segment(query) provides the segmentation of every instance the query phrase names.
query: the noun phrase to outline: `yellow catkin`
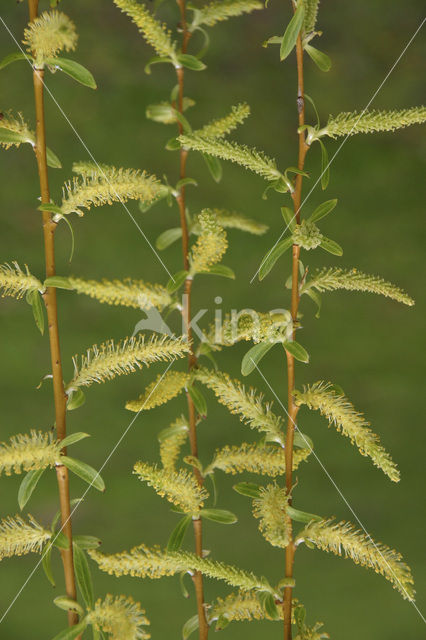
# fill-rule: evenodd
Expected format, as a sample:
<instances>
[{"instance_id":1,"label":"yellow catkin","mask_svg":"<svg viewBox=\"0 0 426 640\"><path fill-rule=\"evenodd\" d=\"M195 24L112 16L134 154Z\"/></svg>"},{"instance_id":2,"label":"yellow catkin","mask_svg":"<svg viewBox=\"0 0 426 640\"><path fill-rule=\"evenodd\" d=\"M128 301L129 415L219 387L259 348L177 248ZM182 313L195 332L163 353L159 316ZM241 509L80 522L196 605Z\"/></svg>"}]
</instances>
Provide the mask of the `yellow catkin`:
<instances>
[{"instance_id":1,"label":"yellow catkin","mask_svg":"<svg viewBox=\"0 0 426 640\"><path fill-rule=\"evenodd\" d=\"M93 609L91 609L85 619L87 623L93 625L95 629L100 630L110 635L111 640L148 640L151 636L141 627L149 626L150 622L145 615L145 611L141 608L139 603L135 602L131 597L119 596L113 596L108 594L104 600L98 599Z\"/></svg>"},{"instance_id":2,"label":"yellow catkin","mask_svg":"<svg viewBox=\"0 0 426 640\"><path fill-rule=\"evenodd\" d=\"M193 474L188 471L182 469L177 472L166 469L161 469L143 462L137 462L134 466L134 473L143 481L154 488L158 495L165 497L170 502L181 508L184 512L189 514L194 517L198 517L205 500L208 498L209 494L204 488L200 487Z\"/></svg>"},{"instance_id":3,"label":"yellow catkin","mask_svg":"<svg viewBox=\"0 0 426 640\"><path fill-rule=\"evenodd\" d=\"M75 49L78 37L76 31L74 23L63 13L56 11L51 11L43 13L28 25L24 32L23 44L26 46L29 53L34 55L36 65L42 65L50 58L55 57L61 50L70 51Z\"/></svg>"},{"instance_id":4,"label":"yellow catkin","mask_svg":"<svg viewBox=\"0 0 426 640\"><path fill-rule=\"evenodd\" d=\"M10 557L15 555L20 556L32 552L36 552L40 553L45 543L51 539L52 535L51 531L47 531L39 524L35 520L30 514L27 522L17 514L14 518L10 516L0 521L0 560L6 557Z\"/></svg>"},{"instance_id":5,"label":"yellow catkin","mask_svg":"<svg viewBox=\"0 0 426 640\"><path fill-rule=\"evenodd\" d=\"M26 472L41 469L48 467L53 467L60 456L61 445L59 441L54 441L51 433L46 433L39 431L32 430L29 434L18 434L11 437L8 443L0 443L0 474L4 471L8 476L12 473L20 474L23 470Z\"/></svg>"},{"instance_id":6,"label":"yellow catkin","mask_svg":"<svg viewBox=\"0 0 426 640\"><path fill-rule=\"evenodd\" d=\"M169 305L172 300L170 295L166 288L160 285L146 283L140 280L135 280L127 278L122 281L118 280L112 280L103 279L102 281L88 280L84 280L80 278L69 277L68 280L70 286L80 294L83 294L95 299L102 303L113 305L118 305L140 309L149 309L154 307L160 310Z\"/></svg>"},{"instance_id":7,"label":"yellow catkin","mask_svg":"<svg viewBox=\"0 0 426 640\"><path fill-rule=\"evenodd\" d=\"M234 229L250 233L254 235L262 235L268 230L268 226L257 221L246 217L239 213L222 209L208 209L215 217L218 223L225 229ZM191 232L198 233L201 231L197 215L194 220L194 223L191 228Z\"/></svg>"},{"instance_id":8,"label":"yellow catkin","mask_svg":"<svg viewBox=\"0 0 426 640\"><path fill-rule=\"evenodd\" d=\"M357 529L352 523L344 522L334 522L332 518L316 522L311 522L298 536L296 543L307 540L322 550L330 552L340 556L343 555L361 566L372 568L376 572L392 583L395 589L399 591L405 599L414 600L415 592L413 586L414 582L409 567L403 562L402 557L398 552L380 543L375 543L369 535Z\"/></svg>"},{"instance_id":9,"label":"yellow catkin","mask_svg":"<svg viewBox=\"0 0 426 640\"><path fill-rule=\"evenodd\" d=\"M262 620L263 619L271 620L270 616L266 613L259 600L256 594L252 592L239 592L230 594L224 598L218 598L212 605L209 611L209 620L212 622L223 618L229 622L240 621ZM277 607L279 619L283 620L283 607Z\"/></svg>"},{"instance_id":10,"label":"yellow catkin","mask_svg":"<svg viewBox=\"0 0 426 640\"><path fill-rule=\"evenodd\" d=\"M243 123L250 113L250 108L245 102L232 107L230 113L222 118L216 119L206 125L197 131L197 135L209 137L222 137L234 130L238 125Z\"/></svg>"},{"instance_id":11,"label":"yellow catkin","mask_svg":"<svg viewBox=\"0 0 426 640\"><path fill-rule=\"evenodd\" d=\"M136 412L143 410L148 410L165 403L174 398L182 392L188 384L191 376L187 373L178 371L169 371L165 374L159 374L156 379L151 384L147 386L144 392L135 400L126 402L126 409Z\"/></svg>"},{"instance_id":12,"label":"yellow catkin","mask_svg":"<svg viewBox=\"0 0 426 640\"><path fill-rule=\"evenodd\" d=\"M241 341L252 341L256 344L260 342L283 342L291 339L293 327L292 319L289 312L263 313L252 310L244 310L237 313L226 314L223 319L220 326L211 325L206 336L206 341L213 350L220 350L222 346L231 346Z\"/></svg>"},{"instance_id":13,"label":"yellow catkin","mask_svg":"<svg viewBox=\"0 0 426 640\"><path fill-rule=\"evenodd\" d=\"M159 434L160 448L160 457L163 468L174 472L176 462L180 454L181 449L188 437L189 428L187 419L184 416L180 416L176 421L171 424L169 428Z\"/></svg>"},{"instance_id":14,"label":"yellow catkin","mask_svg":"<svg viewBox=\"0 0 426 640\"><path fill-rule=\"evenodd\" d=\"M199 216L199 223L201 228L201 232L195 244L192 248L190 259L192 275L204 272L220 261L226 251L228 245L227 240L226 233L216 220L214 215L208 210L204 210Z\"/></svg>"},{"instance_id":15,"label":"yellow catkin","mask_svg":"<svg viewBox=\"0 0 426 640\"><path fill-rule=\"evenodd\" d=\"M213 26L219 22L229 19L229 18L242 15L246 13L250 13L255 10L259 10L264 8L263 4L257 0L214 0L201 8L195 10L194 20L190 28L194 28L199 25Z\"/></svg>"},{"instance_id":16,"label":"yellow catkin","mask_svg":"<svg viewBox=\"0 0 426 640\"><path fill-rule=\"evenodd\" d=\"M37 291L44 292L44 285L34 276L29 271L26 264L24 272L15 260L12 264L13 265L5 264L0 265L0 288L2 297L7 296L14 297L18 299L23 297L29 291Z\"/></svg>"},{"instance_id":17,"label":"yellow catkin","mask_svg":"<svg viewBox=\"0 0 426 640\"><path fill-rule=\"evenodd\" d=\"M0 130L3 129L11 132L12 135L17 133L16 140L12 139L7 141L1 141L0 144L3 148L8 149L12 146L18 147L23 143L28 143L34 146L35 144L35 135L24 120L22 113L18 112L15 118L10 109L8 111L0 113Z\"/></svg>"},{"instance_id":18,"label":"yellow catkin","mask_svg":"<svg viewBox=\"0 0 426 640\"><path fill-rule=\"evenodd\" d=\"M230 446L217 450L212 462L205 470L205 474L207 474L215 469L220 469L226 473L236 474L246 471L274 477L285 473L285 452L283 448L275 446L260 446L256 444L251 444L243 443L242 445ZM301 462L307 459L310 453L310 449L295 449L293 456L293 470L296 470Z\"/></svg>"},{"instance_id":19,"label":"yellow catkin","mask_svg":"<svg viewBox=\"0 0 426 640\"><path fill-rule=\"evenodd\" d=\"M284 548L289 544L291 529L291 520L286 511L288 500L285 489L281 488L273 484L260 488L260 497L253 499L253 513L254 517L260 520L259 528L266 540L273 546Z\"/></svg>"}]
</instances>

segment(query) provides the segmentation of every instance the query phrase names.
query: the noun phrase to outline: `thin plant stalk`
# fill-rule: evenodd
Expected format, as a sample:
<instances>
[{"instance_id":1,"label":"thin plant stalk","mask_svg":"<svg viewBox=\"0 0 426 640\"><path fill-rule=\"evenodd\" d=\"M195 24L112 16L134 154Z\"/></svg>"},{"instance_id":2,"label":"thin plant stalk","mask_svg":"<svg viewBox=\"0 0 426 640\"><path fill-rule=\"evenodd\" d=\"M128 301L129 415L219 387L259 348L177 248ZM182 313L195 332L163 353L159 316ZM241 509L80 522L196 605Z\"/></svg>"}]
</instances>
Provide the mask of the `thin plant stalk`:
<instances>
[{"instance_id":1,"label":"thin plant stalk","mask_svg":"<svg viewBox=\"0 0 426 640\"><path fill-rule=\"evenodd\" d=\"M286 471L286 491L289 498L289 504L292 505L293 469L293 450L294 434L298 409L294 399L295 381L295 358L286 350L287 371L288 418L285 445ZM300 32L296 44L297 74L298 81L297 94L298 126L302 127L305 123L305 105L303 59L303 46ZM295 328L296 324L299 302L299 266L300 246L294 244L292 248L292 278L291 301L291 314ZM291 640L292 636L291 620L292 610L292 598L293 588L289 586L284 589L283 607L284 627L284 640ZM300 225L300 215L303 175L297 173L294 191L292 195L296 222ZM285 551L285 577L293 579L295 547L290 531L290 541ZM305 134L302 130L298 135L298 169L302 171L304 167L305 158L308 147L305 140ZM293 340L297 331L293 328Z\"/></svg>"},{"instance_id":2,"label":"thin plant stalk","mask_svg":"<svg viewBox=\"0 0 426 640\"><path fill-rule=\"evenodd\" d=\"M53 382L56 433L59 441L66 437L66 406L67 398L64 388L60 347L57 308L56 288L49 287L43 295L48 321L48 326ZM36 144L35 151L38 169L41 197L41 203L50 203L50 198L46 152L45 116L44 107L44 70L33 68L33 77L36 117ZM73 561L72 540L72 531L69 488L69 480L68 469L62 465L57 465L56 470L59 493L62 529L69 541L69 548L61 550L67 596L75 601L77 596ZM56 225L48 211L42 212L46 277L55 276L55 235ZM29 0L29 9L30 21L36 20L38 13L38 0ZM68 611L68 623L70 627L78 623L78 615L72 611Z\"/></svg>"},{"instance_id":3,"label":"thin plant stalk","mask_svg":"<svg viewBox=\"0 0 426 640\"><path fill-rule=\"evenodd\" d=\"M188 357L188 367L190 372L197 364L197 359L192 346L191 337L191 306L192 278L186 278L184 289L183 320L187 338L191 345L191 350ZM199 640L207 640L209 628L206 617L204 594L203 575L199 572L195 572L193 578L196 594L199 625ZM182 185L177 200L179 208L182 237L183 264L185 270L189 270L189 238L186 214L186 202L185 185ZM187 394L189 421L189 435L191 454L194 458L198 458L198 449L196 427L196 410L192 398ZM187 28L186 11L186 0L178 0L181 19L180 25L182 32L182 53L186 53L188 44L191 34ZM202 558L202 523L201 518L193 519L196 554ZM183 114L184 82L184 67L176 69L179 90L177 107L179 112ZM186 166L188 151L181 147L180 154L180 179L184 179L186 175ZM194 466L194 473L199 485L203 485L203 478L198 469ZM179 122L179 133L182 134L182 126Z\"/></svg>"}]
</instances>

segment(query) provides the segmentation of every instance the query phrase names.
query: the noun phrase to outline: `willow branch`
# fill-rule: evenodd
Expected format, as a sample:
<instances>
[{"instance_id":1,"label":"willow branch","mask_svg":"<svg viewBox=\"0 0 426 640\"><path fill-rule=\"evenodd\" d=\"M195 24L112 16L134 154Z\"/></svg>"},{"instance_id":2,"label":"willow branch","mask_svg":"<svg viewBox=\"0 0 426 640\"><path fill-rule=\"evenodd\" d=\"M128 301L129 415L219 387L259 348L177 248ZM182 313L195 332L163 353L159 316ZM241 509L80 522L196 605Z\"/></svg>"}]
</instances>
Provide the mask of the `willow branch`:
<instances>
[{"instance_id":1,"label":"willow branch","mask_svg":"<svg viewBox=\"0 0 426 640\"><path fill-rule=\"evenodd\" d=\"M197 366L197 361L192 344L191 327L191 307L192 277L185 280L184 293L183 317L186 336L192 346L188 359L188 367L190 371ZM205 608L203 578L201 572L195 572L193 577L196 594L199 625L199 640L206 640L208 636L208 626ZM182 185L177 200L179 208L182 237L183 266L185 270L189 270L189 236L186 215L186 200L185 185ZM198 458L198 451L196 427L196 411L192 398L187 394L189 418L189 435L191 454L194 458ZM186 0L178 0L181 18L180 25L182 32L182 53L186 53L188 44L191 34L187 29L186 12ZM193 520L196 554L202 558L202 522L200 518ZM184 67L176 69L179 89L178 96L178 111L183 114L184 82ZM186 166L188 150L180 149L180 179L186 178ZM203 484L203 479L198 469L194 467L194 473L200 486ZM182 134L182 126L179 122L179 133Z\"/></svg>"},{"instance_id":2,"label":"willow branch","mask_svg":"<svg viewBox=\"0 0 426 640\"><path fill-rule=\"evenodd\" d=\"M291 492L293 484L293 450L294 434L298 409L295 403L293 394L295 387L295 361L293 356L286 350L287 371L288 419L285 444L286 468L286 489L290 506L292 502ZM302 127L305 121L304 75L303 70L303 47L300 33L296 45L297 70L298 84L297 96L298 126ZM299 262L300 248L297 244L292 246L292 278L291 301L291 314L295 327L299 303ZM292 606L292 587L285 587L284 592L283 610L284 624L284 640L291 640L292 636L291 622ZM292 195L296 222L300 225L300 212L303 175L297 174L295 184L295 189ZM285 575L288 579L293 577L293 571L295 548L293 541L292 531L290 531L290 541L285 552ZM298 138L298 168L302 171L304 167L306 153L308 148L305 141L305 132L300 132ZM295 339L295 329L293 329L293 339Z\"/></svg>"},{"instance_id":3,"label":"willow branch","mask_svg":"<svg viewBox=\"0 0 426 640\"><path fill-rule=\"evenodd\" d=\"M53 384L57 439L62 440L66 435L66 404L67 398L64 390L57 311L56 288L48 288L43 296L47 313ZM46 153L45 115L44 108L44 70L34 68L33 73L36 119L36 144L35 151L38 169L41 197L41 203L49 203L50 199ZM69 484L68 469L62 465L58 465L56 469L60 503L62 530L69 541L69 548L61 550L61 554L64 572L66 590L67 596L75 600L77 596L73 563L71 514L70 509ZM49 212L42 212L46 278L55 275L55 242L54 238L56 225L52 220ZM38 9L38 0L29 0L29 12L31 22L37 17ZM75 612L69 611L68 616L69 627L75 625L78 621L78 616Z\"/></svg>"}]
</instances>

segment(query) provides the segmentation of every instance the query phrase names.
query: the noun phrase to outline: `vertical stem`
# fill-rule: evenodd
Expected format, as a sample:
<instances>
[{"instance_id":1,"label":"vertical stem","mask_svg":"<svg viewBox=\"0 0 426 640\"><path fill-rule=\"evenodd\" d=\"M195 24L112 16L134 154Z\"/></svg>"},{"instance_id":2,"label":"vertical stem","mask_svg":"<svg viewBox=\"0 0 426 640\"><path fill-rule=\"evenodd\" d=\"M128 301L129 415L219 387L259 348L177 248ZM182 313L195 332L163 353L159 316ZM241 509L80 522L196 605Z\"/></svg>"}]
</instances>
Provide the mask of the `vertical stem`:
<instances>
[{"instance_id":1,"label":"vertical stem","mask_svg":"<svg viewBox=\"0 0 426 640\"><path fill-rule=\"evenodd\" d=\"M57 311L56 288L48 288L43 296L47 313L54 396L55 418L57 438L61 441L66 435L66 396L64 388L60 348ZM35 151L38 169L41 197L41 203L49 203L50 199L46 153L45 115L44 110L44 70L34 68L33 73L36 119L36 144ZM72 545L72 528L70 516L69 482L68 469L62 465L57 465L56 470L59 493L62 529L69 541L69 548L61 551L67 596L75 600L77 595L74 572ZM46 278L55 275L55 246L54 237L56 226L49 212L42 212ZM38 0L29 0L29 12L31 21L37 17L38 5ZM70 627L78 622L78 615L74 612L68 611L68 623Z\"/></svg>"},{"instance_id":2,"label":"vertical stem","mask_svg":"<svg viewBox=\"0 0 426 640\"><path fill-rule=\"evenodd\" d=\"M298 408L295 403L293 395L295 387L295 364L294 357L286 350L287 369L288 419L285 446L286 472L286 491L289 498L289 505L292 501L291 493L293 484L293 449L294 433ZM303 47L300 33L296 45L298 88L297 95L298 127L304 126L305 120L304 78L303 69ZM300 248L297 244L292 246L292 279L291 302L291 315L295 326L298 311L299 299L299 262ZM284 592L283 610L284 620L284 640L291 640L292 636L291 620L292 610L292 587L285 587ZM303 176L299 173L296 177L295 189L292 195L296 222L300 225L300 211ZM293 578L293 570L295 550L291 531L290 542L285 551L285 578ZM303 170L307 148L304 131L299 133L298 169ZM293 327L293 341L296 331Z\"/></svg>"},{"instance_id":3,"label":"vertical stem","mask_svg":"<svg viewBox=\"0 0 426 640\"><path fill-rule=\"evenodd\" d=\"M204 596L203 576L200 572L196 572L193 577L196 594L199 625L199 640L206 640L208 636L208 626L205 607ZM198 364L191 340L191 306L192 278L187 278L184 287L185 302L183 312L185 332L191 345L191 349L188 359L188 367L190 372ZM186 199L185 186L183 185L180 190L177 200L179 208L182 237L183 264L186 271L189 267L189 237L186 216ZM198 459L198 450L196 426L196 410L192 398L187 394L189 421L189 435L191 455ZM187 29L186 12L186 0L177 0L181 17L180 26L182 30L182 53L186 53L187 47L191 34ZM196 554L202 558L202 522L200 518L193 520ZM183 113L184 83L184 70L182 66L176 70L179 90L178 97L178 112ZM180 149L180 179L186 178L186 164L188 153L186 149ZM203 485L203 478L198 469L194 468L194 473L199 485ZM179 122L179 132L182 133L182 126Z\"/></svg>"}]
</instances>

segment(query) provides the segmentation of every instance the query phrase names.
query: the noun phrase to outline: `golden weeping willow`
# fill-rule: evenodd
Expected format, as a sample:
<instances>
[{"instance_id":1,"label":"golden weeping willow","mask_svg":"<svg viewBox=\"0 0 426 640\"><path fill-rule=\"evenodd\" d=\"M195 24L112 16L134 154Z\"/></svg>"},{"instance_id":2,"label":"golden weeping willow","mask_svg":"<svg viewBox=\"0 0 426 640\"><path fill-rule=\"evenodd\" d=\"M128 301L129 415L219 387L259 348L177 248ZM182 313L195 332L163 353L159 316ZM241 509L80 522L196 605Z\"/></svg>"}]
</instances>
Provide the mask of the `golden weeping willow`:
<instances>
[{"instance_id":1,"label":"golden weeping willow","mask_svg":"<svg viewBox=\"0 0 426 640\"><path fill-rule=\"evenodd\" d=\"M399 591L405 599L414 600L413 579L409 567L403 562L402 557L398 552L380 543L375 543L369 535L355 528L354 524L342 521L337 523L332 519L328 519L317 522L312 522L297 536L296 544L306 540L323 550L350 558L357 564L371 568L392 583L395 589Z\"/></svg>"},{"instance_id":2,"label":"golden weeping willow","mask_svg":"<svg viewBox=\"0 0 426 640\"><path fill-rule=\"evenodd\" d=\"M285 489L274 484L270 484L265 487L261 487L259 497L253 499L253 513L254 517L260 520L259 524L259 528L266 540L273 546L284 548L289 544L291 532L291 520L287 513L288 499Z\"/></svg>"},{"instance_id":3,"label":"golden weeping willow","mask_svg":"<svg viewBox=\"0 0 426 640\"><path fill-rule=\"evenodd\" d=\"M35 66L42 66L62 50L71 51L75 49L78 37L76 31L74 23L63 13L56 11L50 11L42 14L30 23L24 32L23 44L27 47L27 51L35 56Z\"/></svg>"},{"instance_id":4,"label":"golden weeping willow","mask_svg":"<svg viewBox=\"0 0 426 640\"><path fill-rule=\"evenodd\" d=\"M334 424L339 431L350 439L351 443L355 444L362 455L370 457L374 464L381 469L393 481L397 483L400 479L399 471L389 455L381 445L378 436L369 429L369 424L361 413L357 412L345 396L336 392L331 383L317 382L310 386L305 386L303 392L295 391L296 404L300 405L305 404L311 409L316 409L329 420L329 425Z\"/></svg>"},{"instance_id":5,"label":"golden weeping willow","mask_svg":"<svg viewBox=\"0 0 426 640\"><path fill-rule=\"evenodd\" d=\"M181 393L188 385L191 378L190 374L179 371L169 371L164 374L159 374L156 379L151 384L147 386L144 392L137 399L129 401L125 404L126 409L136 412L143 410L149 410L167 402Z\"/></svg>"},{"instance_id":6,"label":"golden weeping willow","mask_svg":"<svg viewBox=\"0 0 426 640\"><path fill-rule=\"evenodd\" d=\"M195 518L198 517L205 500L210 496L207 491L197 483L195 476L191 473L182 469L177 472L166 469L161 469L143 462L137 462L134 466L134 472L139 478L153 488L161 496L180 508L186 513Z\"/></svg>"},{"instance_id":7,"label":"golden weeping willow","mask_svg":"<svg viewBox=\"0 0 426 640\"><path fill-rule=\"evenodd\" d=\"M32 552L40 553L43 547L52 537L52 532L44 529L30 514L27 522L18 515L14 517L9 516L0 521L0 560L7 557L16 556L20 556Z\"/></svg>"},{"instance_id":8,"label":"golden weeping willow","mask_svg":"<svg viewBox=\"0 0 426 640\"><path fill-rule=\"evenodd\" d=\"M93 608L85 618L85 622L92 625L96 630L101 631L110 635L111 640L149 640L150 636L143 627L149 626L150 622L145 615L145 611L131 597L119 596L113 596L109 594L103 599L98 599Z\"/></svg>"},{"instance_id":9,"label":"golden weeping willow","mask_svg":"<svg viewBox=\"0 0 426 640\"><path fill-rule=\"evenodd\" d=\"M182 338L170 338L166 336L160 337L154 336L148 339L143 336L127 338L116 344L111 340L98 346L94 344L79 360L76 355L73 359L75 373L74 377L67 386L67 390L75 389L82 386L89 386L94 383L101 383L121 375L126 375L151 364L158 361L169 361L183 356L189 352L189 344Z\"/></svg>"},{"instance_id":10,"label":"golden weeping willow","mask_svg":"<svg viewBox=\"0 0 426 640\"><path fill-rule=\"evenodd\" d=\"M27 265L25 265L25 271L22 270L18 263L15 261L11 264L13 265L5 264L0 265L0 288L2 297L7 296L14 297L18 299L23 297L27 292L36 291L44 292L44 286L38 279L29 272Z\"/></svg>"},{"instance_id":11,"label":"golden weeping willow","mask_svg":"<svg viewBox=\"0 0 426 640\"><path fill-rule=\"evenodd\" d=\"M45 433L41 431L32 430L29 434L18 434L11 437L8 443L0 442L0 476L3 471L7 475L14 473L19 474L23 471L27 472L46 468L47 467L53 467L60 457L61 443L53 439L52 433Z\"/></svg>"}]
</instances>

